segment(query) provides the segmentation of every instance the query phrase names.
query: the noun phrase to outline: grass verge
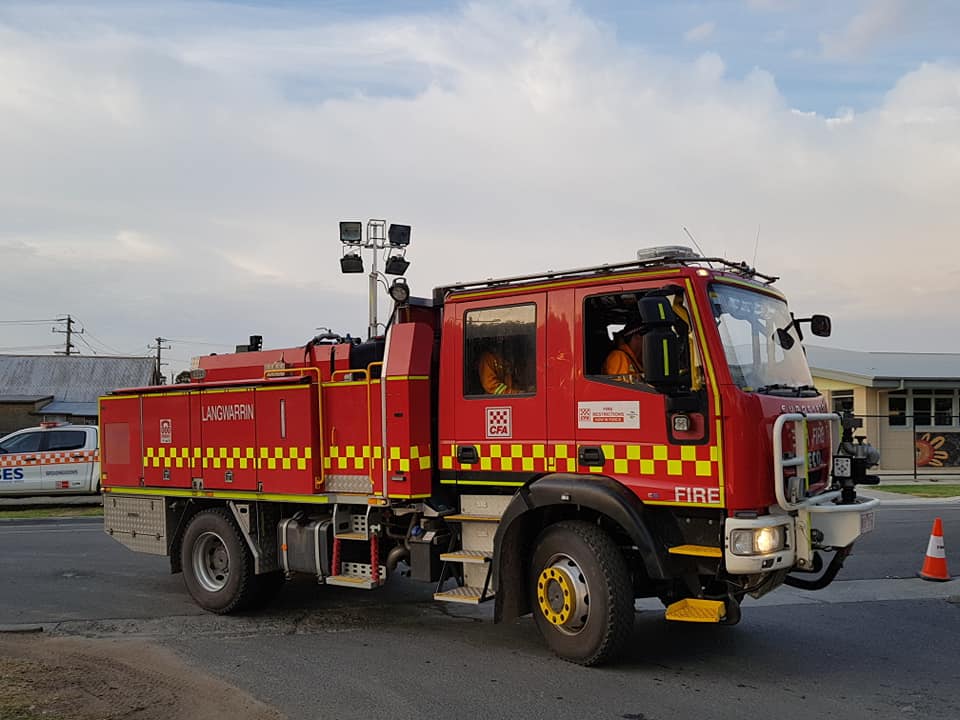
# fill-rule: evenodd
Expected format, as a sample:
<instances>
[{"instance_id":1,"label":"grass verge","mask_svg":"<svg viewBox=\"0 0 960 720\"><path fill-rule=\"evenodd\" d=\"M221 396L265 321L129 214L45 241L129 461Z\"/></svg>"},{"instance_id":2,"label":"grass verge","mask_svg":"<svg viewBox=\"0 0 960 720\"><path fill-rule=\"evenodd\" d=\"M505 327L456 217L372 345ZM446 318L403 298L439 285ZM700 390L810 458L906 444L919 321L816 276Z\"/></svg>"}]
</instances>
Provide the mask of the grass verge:
<instances>
[{"instance_id":1,"label":"grass verge","mask_svg":"<svg viewBox=\"0 0 960 720\"><path fill-rule=\"evenodd\" d=\"M948 484L944 485L936 484L883 484L876 487L882 491L902 494L926 498L941 498L960 497L960 485L956 484Z\"/></svg>"},{"instance_id":2,"label":"grass verge","mask_svg":"<svg viewBox=\"0 0 960 720\"><path fill-rule=\"evenodd\" d=\"M50 506L48 507L39 507L18 509L0 510L0 519L19 519L52 518L88 517L103 517L103 508L99 506L95 507L71 506Z\"/></svg>"}]
</instances>

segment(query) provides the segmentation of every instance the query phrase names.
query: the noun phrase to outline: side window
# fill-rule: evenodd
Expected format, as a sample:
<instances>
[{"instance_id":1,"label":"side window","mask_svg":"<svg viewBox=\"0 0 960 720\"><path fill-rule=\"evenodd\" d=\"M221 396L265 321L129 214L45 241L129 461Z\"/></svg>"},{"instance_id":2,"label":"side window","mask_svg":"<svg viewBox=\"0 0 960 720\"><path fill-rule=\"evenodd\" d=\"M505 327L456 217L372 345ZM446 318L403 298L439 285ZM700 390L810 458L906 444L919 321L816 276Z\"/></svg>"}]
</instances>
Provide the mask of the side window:
<instances>
[{"instance_id":1,"label":"side window","mask_svg":"<svg viewBox=\"0 0 960 720\"><path fill-rule=\"evenodd\" d=\"M41 432L32 432L20 435L5 442L2 449L7 452L14 453L34 452L39 451L41 442Z\"/></svg>"},{"instance_id":2,"label":"side window","mask_svg":"<svg viewBox=\"0 0 960 720\"><path fill-rule=\"evenodd\" d=\"M488 308L466 311L464 318L464 396L469 397L482 397L490 395L532 394L536 392L536 305L530 304L493 308Z\"/></svg>"},{"instance_id":3,"label":"side window","mask_svg":"<svg viewBox=\"0 0 960 720\"><path fill-rule=\"evenodd\" d=\"M82 449L86 443L86 433L81 430L55 430L47 433L47 451L65 451L78 449Z\"/></svg>"},{"instance_id":4,"label":"side window","mask_svg":"<svg viewBox=\"0 0 960 720\"><path fill-rule=\"evenodd\" d=\"M694 390L700 387L699 362L695 343L693 343L688 310L684 293L680 286L672 285L647 291L625 292L587 297L584 306L584 374L592 379L628 383L649 390L650 386L643 382L643 337L648 328L641 322L638 301L647 294L669 298L676 317L673 328L679 340L681 373L695 369L691 384Z\"/></svg>"}]
</instances>

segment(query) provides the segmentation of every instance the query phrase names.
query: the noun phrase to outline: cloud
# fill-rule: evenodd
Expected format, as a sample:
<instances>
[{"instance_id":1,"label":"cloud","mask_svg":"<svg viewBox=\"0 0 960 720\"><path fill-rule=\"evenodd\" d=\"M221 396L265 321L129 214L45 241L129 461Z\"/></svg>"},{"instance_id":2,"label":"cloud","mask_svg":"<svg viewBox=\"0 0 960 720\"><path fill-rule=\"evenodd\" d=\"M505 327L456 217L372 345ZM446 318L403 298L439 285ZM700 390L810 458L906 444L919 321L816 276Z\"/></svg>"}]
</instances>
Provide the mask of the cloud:
<instances>
[{"instance_id":1,"label":"cloud","mask_svg":"<svg viewBox=\"0 0 960 720\"><path fill-rule=\"evenodd\" d=\"M835 32L825 32L820 35L821 52L824 58L832 60L846 60L859 58L865 55L879 43L901 30L910 13L911 5L907 0L873 0L865 5L865 9L853 17L842 30ZM914 9L923 3L912 3Z\"/></svg>"},{"instance_id":2,"label":"cloud","mask_svg":"<svg viewBox=\"0 0 960 720\"><path fill-rule=\"evenodd\" d=\"M712 21L707 21L687 30L684 34L684 40L691 43L703 42L712 36L716 28L716 23Z\"/></svg>"},{"instance_id":3,"label":"cloud","mask_svg":"<svg viewBox=\"0 0 960 720\"><path fill-rule=\"evenodd\" d=\"M770 73L760 69L732 76L722 56L709 52L688 63L645 52L567 2L543 2L473 3L456 12L353 19L329 18L309 8L266 9L232 5L111 5L108 13L66 5L5 9L0 15L0 233L8 317L44 317L71 311L113 347L144 347L156 335L234 344L257 332L274 348L302 343L319 325L360 335L366 325L366 278L339 274L337 220L377 217L413 225L409 280L415 295L458 281L629 260L639 246L686 243L680 226L688 226L706 251L751 260L757 223L762 229L757 265L778 275L800 314L832 312L837 344L868 349L956 350L960 317L931 310L928 287L956 288L955 189L960 183L960 127L956 101L960 70L945 64L921 64L893 85L877 107L832 118L793 112ZM3 346L37 345L37 338L10 334Z\"/></svg>"}]
</instances>

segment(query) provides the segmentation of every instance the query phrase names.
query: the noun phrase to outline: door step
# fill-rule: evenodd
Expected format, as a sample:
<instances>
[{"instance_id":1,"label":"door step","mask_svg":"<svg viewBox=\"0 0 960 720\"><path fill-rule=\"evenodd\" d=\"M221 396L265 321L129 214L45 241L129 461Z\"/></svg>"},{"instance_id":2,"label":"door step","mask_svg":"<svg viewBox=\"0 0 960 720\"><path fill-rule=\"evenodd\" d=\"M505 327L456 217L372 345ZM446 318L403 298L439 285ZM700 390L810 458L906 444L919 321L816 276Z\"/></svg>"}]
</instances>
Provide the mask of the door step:
<instances>
[{"instance_id":1,"label":"door step","mask_svg":"<svg viewBox=\"0 0 960 720\"><path fill-rule=\"evenodd\" d=\"M494 593L488 590L485 595L482 587L463 586L451 589L446 591L434 593L434 600L446 602L453 602L467 604L478 605L483 602L493 599Z\"/></svg>"},{"instance_id":2,"label":"door step","mask_svg":"<svg viewBox=\"0 0 960 720\"><path fill-rule=\"evenodd\" d=\"M678 546L670 547L668 551L671 554L700 557L713 558L720 558L724 555L722 549L718 547L688 544Z\"/></svg>"},{"instance_id":3,"label":"door step","mask_svg":"<svg viewBox=\"0 0 960 720\"><path fill-rule=\"evenodd\" d=\"M726 607L722 601L688 598L671 604L666 610L666 619L672 621L710 623L719 623L726 617Z\"/></svg>"}]
</instances>

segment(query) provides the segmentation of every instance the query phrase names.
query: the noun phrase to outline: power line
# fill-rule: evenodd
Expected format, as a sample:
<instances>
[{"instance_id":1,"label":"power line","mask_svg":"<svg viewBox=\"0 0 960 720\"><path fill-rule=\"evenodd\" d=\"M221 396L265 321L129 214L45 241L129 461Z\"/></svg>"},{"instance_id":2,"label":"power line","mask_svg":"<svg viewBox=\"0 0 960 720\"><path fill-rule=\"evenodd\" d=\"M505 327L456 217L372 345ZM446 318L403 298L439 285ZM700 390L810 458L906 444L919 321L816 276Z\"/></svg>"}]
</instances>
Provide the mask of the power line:
<instances>
[{"instance_id":1,"label":"power line","mask_svg":"<svg viewBox=\"0 0 960 720\"><path fill-rule=\"evenodd\" d=\"M26 325L47 324L51 322L57 322L58 320L54 318L48 318L50 319L30 320L0 320L0 324L7 325Z\"/></svg>"}]
</instances>

